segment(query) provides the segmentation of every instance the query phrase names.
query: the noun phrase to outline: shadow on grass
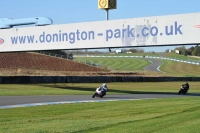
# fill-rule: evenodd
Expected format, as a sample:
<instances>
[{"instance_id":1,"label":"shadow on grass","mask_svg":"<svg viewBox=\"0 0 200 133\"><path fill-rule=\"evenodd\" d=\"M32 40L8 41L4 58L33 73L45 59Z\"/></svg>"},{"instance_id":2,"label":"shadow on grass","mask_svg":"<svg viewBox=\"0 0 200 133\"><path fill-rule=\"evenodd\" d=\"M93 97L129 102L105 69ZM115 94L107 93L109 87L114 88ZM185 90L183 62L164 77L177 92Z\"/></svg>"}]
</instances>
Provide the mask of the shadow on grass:
<instances>
[{"instance_id":1,"label":"shadow on grass","mask_svg":"<svg viewBox=\"0 0 200 133\"><path fill-rule=\"evenodd\" d=\"M138 91L126 90L122 90L110 89L109 87L108 93L110 92L122 94L158 94L162 95L160 94L167 95L165 94L170 95L178 95L178 91L180 90L177 90L177 92L155 92L151 91L153 92L149 91ZM68 90L83 91L87 91L93 93L95 92L96 88L89 88L79 87L73 86L75 87L70 86L66 86L50 85L38 85L41 86L55 88ZM188 93L185 95L192 96L200 96L200 94L196 93Z\"/></svg>"}]
</instances>

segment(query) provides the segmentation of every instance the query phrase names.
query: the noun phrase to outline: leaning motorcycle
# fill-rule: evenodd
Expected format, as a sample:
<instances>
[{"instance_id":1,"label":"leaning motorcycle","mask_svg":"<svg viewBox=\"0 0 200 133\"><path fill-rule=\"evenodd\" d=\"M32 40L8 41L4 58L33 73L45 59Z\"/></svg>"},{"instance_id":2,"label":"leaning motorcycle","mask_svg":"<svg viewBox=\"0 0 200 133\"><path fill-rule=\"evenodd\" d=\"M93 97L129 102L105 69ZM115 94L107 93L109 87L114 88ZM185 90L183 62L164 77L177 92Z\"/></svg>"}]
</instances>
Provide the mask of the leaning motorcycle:
<instances>
[{"instance_id":1,"label":"leaning motorcycle","mask_svg":"<svg viewBox=\"0 0 200 133\"><path fill-rule=\"evenodd\" d=\"M98 92L100 91L97 91L101 88L99 87L98 87L92 97L93 98L98 97L102 98L106 95L106 91L102 90L99 94Z\"/></svg>"},{"instance_id":2,"label":"leaning motorcycle","mask_svg":"<svg viewBox=\"0 0 200 133\"><path fill-rule=\"evenodd\" d=\"M185 88L183 84L178 93L179 94L186 94L188 91L189 90Z\"/></svg>"}]
</instances>

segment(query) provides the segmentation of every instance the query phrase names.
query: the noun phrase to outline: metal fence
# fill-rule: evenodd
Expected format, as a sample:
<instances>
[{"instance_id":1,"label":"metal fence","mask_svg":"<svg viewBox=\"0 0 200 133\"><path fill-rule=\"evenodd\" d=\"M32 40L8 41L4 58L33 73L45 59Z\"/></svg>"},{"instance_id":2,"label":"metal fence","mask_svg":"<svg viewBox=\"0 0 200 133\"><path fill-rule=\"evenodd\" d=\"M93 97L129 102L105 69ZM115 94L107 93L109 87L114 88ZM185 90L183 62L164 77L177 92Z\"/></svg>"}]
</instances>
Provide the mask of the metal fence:
<instances>
[{"instance_id":1,"label":"metal fence","mask_svg":"<svg viewBox=\"0 0 200 133\"><path fill-rule=\"evenodd\" d=\"M50 56L62 58L67 59L73 60L76 58L74 58L72 53L66 54L65 55L61 54L53 53L40 51L38 53Z\"/></svg>"}]
</instances>

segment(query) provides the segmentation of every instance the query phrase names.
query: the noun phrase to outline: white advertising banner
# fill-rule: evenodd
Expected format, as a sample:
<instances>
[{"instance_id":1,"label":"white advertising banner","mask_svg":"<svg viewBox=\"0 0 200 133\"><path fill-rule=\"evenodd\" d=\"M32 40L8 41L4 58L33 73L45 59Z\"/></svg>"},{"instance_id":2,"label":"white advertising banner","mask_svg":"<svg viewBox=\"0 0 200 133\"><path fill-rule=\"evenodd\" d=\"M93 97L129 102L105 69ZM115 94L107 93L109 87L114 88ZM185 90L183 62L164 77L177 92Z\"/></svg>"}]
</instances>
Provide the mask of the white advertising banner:
<instances>
[{"instance_id":1,"label":"white advertising banner","mask_svg":"<svg viewBox=\"0 0 200 133\"><path fill-rule=\"evenodd\" d=\"M106 48L129 47L151 46L162 45L192 44L200 43L200 13L192 13L190 14L185 14L161 16L125 19L94 22L80 23L69 24L53 25L33 27L14 28L8 29L0 29L0 52L19 51L51 50L83 49L96 48Z\"/></svg>"}]
</instances>

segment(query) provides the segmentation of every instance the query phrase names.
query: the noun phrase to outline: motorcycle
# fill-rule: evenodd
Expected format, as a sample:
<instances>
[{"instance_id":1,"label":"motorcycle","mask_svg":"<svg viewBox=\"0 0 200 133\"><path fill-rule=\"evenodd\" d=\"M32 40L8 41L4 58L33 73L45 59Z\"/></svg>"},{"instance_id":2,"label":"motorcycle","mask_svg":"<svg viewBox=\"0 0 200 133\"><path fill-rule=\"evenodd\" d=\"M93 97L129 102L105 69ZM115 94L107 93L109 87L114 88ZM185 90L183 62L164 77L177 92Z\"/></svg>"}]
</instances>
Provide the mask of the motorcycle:
<instances>
[{"instance_id":1,"label":"motorcycle","mask_svg":"<svg viewBox=\"0 0 200 133\"><path fill-rule=\"evenodd\" d=\"M105 96L108 89L106 85L107 84L104 84L100 87L98 87L92 97L93 98L98 97L103 98Z\"/></svg>"},{"instance_id":2,"label":"motorcycle","mask_svg":"<svg viewBox=\"0 0 200 133\"><path fill-rule=\"evenodd\" d=\"M183 84L178 93L179 94L184 94L185 95L188 91L188 90Z\"/></svg>"}]
</instances>

